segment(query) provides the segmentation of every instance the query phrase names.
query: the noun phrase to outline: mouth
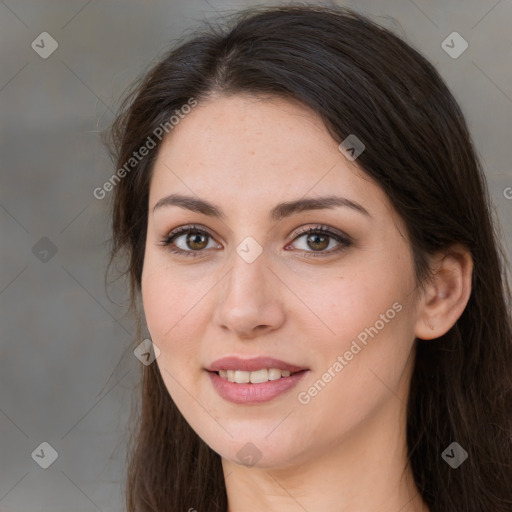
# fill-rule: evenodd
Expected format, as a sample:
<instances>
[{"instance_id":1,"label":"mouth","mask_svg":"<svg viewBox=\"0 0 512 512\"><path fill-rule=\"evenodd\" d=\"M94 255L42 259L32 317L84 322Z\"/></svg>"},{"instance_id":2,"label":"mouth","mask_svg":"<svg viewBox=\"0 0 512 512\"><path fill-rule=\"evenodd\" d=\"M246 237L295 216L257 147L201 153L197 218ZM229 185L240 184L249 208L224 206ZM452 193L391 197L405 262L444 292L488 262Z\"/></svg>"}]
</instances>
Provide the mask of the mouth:
<instances>
[{"instance_id":1,"label":"mouth","mask_svg":"<svg viewBox=\"0 0 512 512\"><path fill-rule=\"evenodd\" d=\"M272 357L260 356L247 359L241 356L229 356L216 360L206 368L211 384L221 398L233 403L247 405L269 401L291 390L309 372L309 368L298 366Z\"/></svg>"}]
</instances>

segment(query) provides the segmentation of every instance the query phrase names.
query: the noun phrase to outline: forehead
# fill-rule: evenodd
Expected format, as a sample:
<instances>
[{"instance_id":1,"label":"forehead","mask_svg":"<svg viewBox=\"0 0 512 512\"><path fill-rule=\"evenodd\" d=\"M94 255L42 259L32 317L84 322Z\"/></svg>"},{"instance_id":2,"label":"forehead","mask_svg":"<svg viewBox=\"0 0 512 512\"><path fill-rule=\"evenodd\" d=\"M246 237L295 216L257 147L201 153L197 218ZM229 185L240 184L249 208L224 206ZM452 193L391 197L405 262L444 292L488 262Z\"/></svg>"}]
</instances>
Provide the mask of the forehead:
<instances>
[{"instance_id":1,"label":"forehead","mask_svg":"<svg viewBox=\"0 0 512 512\"><path fill-rule=\"evenodd\" d=\"M287 168L301 160L318 159L322 160L321 155L330 150L335 143L328 134L322 122L314 112L295 102L273 97L257 98L244 95L224 96L202 102L180 121L164 140L160 153L183 163L182 158L194 163L194 168L205 166L217 168L220 161L225 166L233 163L238 167L242 166L246 169L263 161L269 164L278 164L282 168Z\"/></svg>"},{"instance_id":2,"label":"forehead","mask_svg":"<svg viewBox=\"0 0 512 512\"><path fill-rule=\"evenodd\" d=\"M332 138L318 115L297 102L279 98L257 98L240 95L218 97L199 104L179 122L164 140L160 148L153 172L150 194L150 207L156 203L163 194L172 192L192 194L202 197L219 197L218 201L244 204L249 207L267 205L269 209L273 203L303 197L338 193L348 197L358 198L358 202L367 203L374 209L389 207L387 199L379 187L352 162L346 159L338 148L338 143Z\"/></svg>"}]
</instances>

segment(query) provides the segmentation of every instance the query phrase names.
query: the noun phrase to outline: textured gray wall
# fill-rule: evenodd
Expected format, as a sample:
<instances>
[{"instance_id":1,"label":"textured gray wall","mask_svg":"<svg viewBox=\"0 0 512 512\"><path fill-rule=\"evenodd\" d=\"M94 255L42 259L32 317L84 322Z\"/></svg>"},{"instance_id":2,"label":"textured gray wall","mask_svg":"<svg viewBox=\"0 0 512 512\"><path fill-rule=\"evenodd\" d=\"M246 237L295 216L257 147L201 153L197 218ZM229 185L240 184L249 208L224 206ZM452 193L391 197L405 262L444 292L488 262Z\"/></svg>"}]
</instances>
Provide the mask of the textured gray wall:
<instances>
[{"instance_id":1,"label":"textured gray wall","mask_svg":"<svg viewBox=\"0 0 512 512\"><path fill-rule=\"evenodd\" d=\"M251 2L121 0L4 0L0 2L0 102L1 158L0 215L1 237L0 304L1 345L0 394L0 510L4 512L86 512L123 510L123 478L127 419L140 362L131 354L133 324L126 316L126 295L121 282L110 288L108 298L104 288L109 220L107 200L94 199L92 192L114 172L97 135L112 121L116 103L132 80L198 20L219 12L255 4ZM346 3L397 32L435 64L463 108L486 172L496 211L502 223L504 242L512 241L512 183L511 160L512 88L511 43L512 5L510 0L361 0ZM458 32L469 45L466 51L454 59L441 46L451 32ZM460 52L462 41L448 39L449 52ZM49 57L53 42L42 32L48 32L59 46ZM59 455L46 470L39 466L52 462L52 448Z\"/></svg>"}]
</instances>

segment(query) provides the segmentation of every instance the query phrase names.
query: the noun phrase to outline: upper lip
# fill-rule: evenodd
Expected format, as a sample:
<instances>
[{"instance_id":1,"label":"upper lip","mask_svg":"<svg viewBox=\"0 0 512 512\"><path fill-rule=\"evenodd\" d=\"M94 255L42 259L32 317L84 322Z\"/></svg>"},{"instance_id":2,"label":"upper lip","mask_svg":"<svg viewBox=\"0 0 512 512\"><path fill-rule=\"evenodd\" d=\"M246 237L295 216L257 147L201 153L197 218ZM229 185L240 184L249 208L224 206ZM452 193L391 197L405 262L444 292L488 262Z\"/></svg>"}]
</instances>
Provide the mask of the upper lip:
<instances>
[{"instance_id":1,"label":"upper lip","mask_svg":"<svg viewBox=\"0 0 512 512\"><path fill-rule=\"evenodd\" d=\"M231 356L219 359L210 364L207 370L213 372L221 370L231 370L254 371L262 369L274 369L287 370L293 373L308 369L303 367L298 366L270 357L257 357L248 359L244 359L236 356Z\"/></svg>"}]
</instances>

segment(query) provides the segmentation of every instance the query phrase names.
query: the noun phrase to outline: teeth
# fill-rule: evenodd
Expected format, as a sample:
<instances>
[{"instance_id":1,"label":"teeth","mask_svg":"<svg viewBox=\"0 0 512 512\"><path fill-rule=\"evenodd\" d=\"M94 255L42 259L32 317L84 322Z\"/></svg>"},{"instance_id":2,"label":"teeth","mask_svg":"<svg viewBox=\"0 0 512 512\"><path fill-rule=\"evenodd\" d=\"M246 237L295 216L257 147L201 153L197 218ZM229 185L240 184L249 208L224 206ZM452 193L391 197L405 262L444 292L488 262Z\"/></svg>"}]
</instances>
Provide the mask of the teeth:
<instances>
[{"instance_id":1,"label":"teeth","mask_svg":"<svg viewBox=\"0 0 512 512\"><path fill-rule=\"evenodd\" d=\"M282 370L273 368L271 369L263 369L251 372L250 371L232 370L220 370L219 375L230 382L243 383L263 383L269 381L277 380L283 377L289 377L292 373L287 370Z\"/></svg>"}]
</instances>

